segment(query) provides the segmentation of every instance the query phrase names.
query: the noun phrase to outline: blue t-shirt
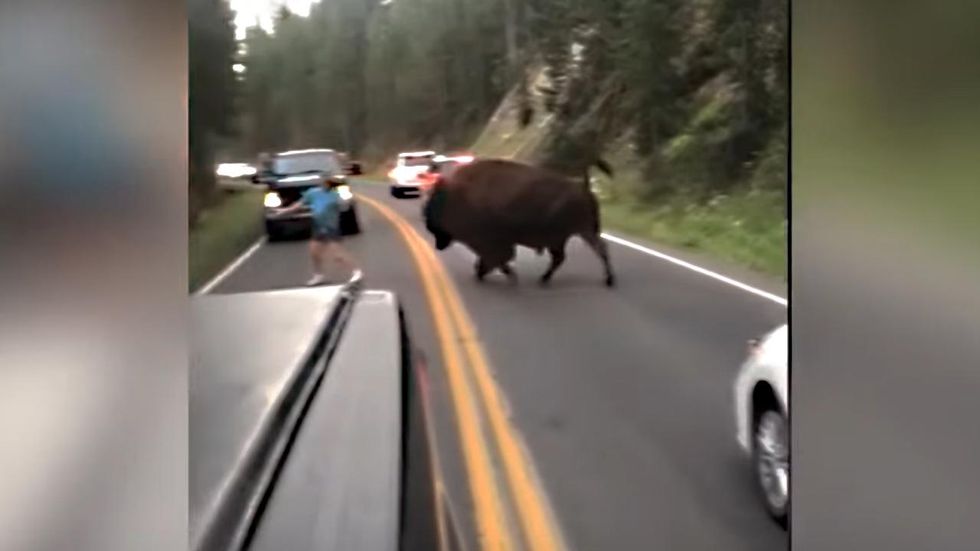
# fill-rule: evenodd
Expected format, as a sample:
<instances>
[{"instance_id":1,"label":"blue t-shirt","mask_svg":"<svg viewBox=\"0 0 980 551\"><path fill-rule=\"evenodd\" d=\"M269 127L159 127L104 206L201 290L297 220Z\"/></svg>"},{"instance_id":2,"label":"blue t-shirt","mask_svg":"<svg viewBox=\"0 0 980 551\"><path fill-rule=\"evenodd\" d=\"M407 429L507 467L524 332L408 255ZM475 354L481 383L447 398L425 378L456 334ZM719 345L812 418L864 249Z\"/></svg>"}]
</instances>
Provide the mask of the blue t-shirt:
<instances>
[{"instance_id":1,"label":"blue t-shirt","mask_svg":"<svg viewBox=\"0 0 980 551\"><path fill-rule=\"evenodd\" d=\"M327 229L334 229L338 226L339 220L340 201L339 196L333 189L328 190L318 186L308 189L302 194L301 201L311 209L313 222L316 227Z\"/></svg>"}]
</instances>

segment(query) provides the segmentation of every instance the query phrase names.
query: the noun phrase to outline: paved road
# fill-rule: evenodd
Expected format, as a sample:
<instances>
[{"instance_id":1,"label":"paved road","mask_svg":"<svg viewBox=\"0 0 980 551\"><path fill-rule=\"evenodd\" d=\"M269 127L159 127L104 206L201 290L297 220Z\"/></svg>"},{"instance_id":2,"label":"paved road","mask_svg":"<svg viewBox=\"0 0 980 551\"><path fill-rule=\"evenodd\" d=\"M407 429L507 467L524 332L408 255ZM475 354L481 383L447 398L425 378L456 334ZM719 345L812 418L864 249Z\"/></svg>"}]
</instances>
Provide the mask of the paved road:
<instances>
[{"instance_id":1,"label":"paved road","mask_svg":"<svg viewBox=\"0 0 980 551\"><path fill-rule=\"evenodd\" d=\"M570 245L568 259L548 289L533 284L548 260L521 249L515 266L523 283L515 288L498 275L479 285L472 276L473 256L459 244L439 254L472 316L514 420L528 446L566 540L576 549L684 549L765 551L788 548L788 536L768 520L751 486L750 471L734 443L731 382L744 351L744 342L785 320L786 308L761 297L643 253L614 244L610 245L620 284L612 291L601 286L600 263L577 241ZM428 353L440 418L436 428L450 492L467 535L472 538L466 487L444 374L440 373L437 340L415 267L394 228L376 212L362 204L363 233L347 243L364 265L368 287L394 289L402 298L416 342ZM265 244L211 292L222 293L296 286L309 278L304 241ZM421 224L419 200L391 200L383 187L363 183L356 191L383 201L405 217L428 239Z\"/></svg>"}]
</instances>

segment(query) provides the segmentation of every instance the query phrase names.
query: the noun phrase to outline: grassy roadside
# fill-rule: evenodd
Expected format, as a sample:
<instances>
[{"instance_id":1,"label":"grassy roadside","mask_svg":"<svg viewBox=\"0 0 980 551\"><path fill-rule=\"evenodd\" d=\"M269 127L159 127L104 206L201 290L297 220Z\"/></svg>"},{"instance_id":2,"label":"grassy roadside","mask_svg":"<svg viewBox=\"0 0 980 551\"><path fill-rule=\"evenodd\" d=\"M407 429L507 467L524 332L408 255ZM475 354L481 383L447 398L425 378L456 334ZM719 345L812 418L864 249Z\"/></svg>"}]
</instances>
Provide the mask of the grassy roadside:
<instances>
[{"instance_id":1,"label":"grassy roadside","mask_svg":"<svg viewBox=\"0 0 980 551\"><path fill-rule=\"evenodd\" d=\"M678 199L656 207L635 200L603 198L602 203L602 220L604 228L650 241L681 248L703 252L715 257L785 281L787 264L786 260L787 234L784 214L784 199L777 193L748 190L739 192L730 196L719 196L704 206Z\"/></svg>"},{"instance_id":2,"label":"grassy roadside","mask_svg":"<svg viewBox=\"0 0 980 551\"><path fill-rule=\"evenodd\" d=\"M196 225L190 230L188 246L189 250L189 286L191 293L201 286L217 273L259 237L263 231L260 213L262 191L242 191L228 194L218 203L204 212Z\"/></svg>"},{"instance_id":3,"label":"grassy roadside","mask_svg":"<svg viewBox=\"0 0 980 551\"><path fill-rule=\"evenodd\" d=\"M751 181L734 187L726 194L717 194L706 202L678 192L659 201L642 198L643 190L648 188L639 160L621 143L612 150L609 160L616 169L616 176L611 180L597 173L603 224L606 228L656 243L700 253L787 282L788 229L786 215L786 195L779 187L780 175L773 176L764 171L756 173Z\"/></svg>"},{"instance_id":4,"label":"grassy roadside","mask_svg":"<svg viewBox=\"0 0 980 551\"><path fill-rule=\"evenodd\" d=\"M700 253L786 282L788 241L785 194L777 190L784 176L770 175L765 171L728 195L718 195L706 203L679 194L659 202L640 199L647 186L640 168L642 162L631 153L625 142L609 144L607 159L615 168L616 176L611 180L595 171L602 208L603 227L625 236ZM552 121L536 93L532 95L539 115L532 125L521 128L512 114L516 94L512 91L503 99L499 108L488 121L470 148L473 153L482 157L510 158L526 162L552 131ZM382 165L376 165L358 181L376 185L388 183ZM781 151L771 151L764 158L781 160L786 154ZM688 178L703 177L695 171Z\"/></svg>"},{"instance_id":5,"label":"grassy roadside","mask_svg":"<svg viewBox=\"0 0 980 551\"><path fill-rule=\"evenodd\" d=\"M615 167L616 176L611 180L593 171L597 179L601 205L603 227L626 236L700 253L786 281L788 240L785 213L785 198L782 193L746 187L726 196L717 196L706 204L701 204L688 197L676 196L659 203L641 200L637 191L645 188L639 162L622 143L611 145L607 160ZM539 147L551 129L547 115L526 128L518 127L515 117L507 115L513 109L514 96L512 92L504 100L473 145L472 150L479 156L510 158L524 160ZM545 112L537 97L539 114Z\"/></svg>"}]
</instances>

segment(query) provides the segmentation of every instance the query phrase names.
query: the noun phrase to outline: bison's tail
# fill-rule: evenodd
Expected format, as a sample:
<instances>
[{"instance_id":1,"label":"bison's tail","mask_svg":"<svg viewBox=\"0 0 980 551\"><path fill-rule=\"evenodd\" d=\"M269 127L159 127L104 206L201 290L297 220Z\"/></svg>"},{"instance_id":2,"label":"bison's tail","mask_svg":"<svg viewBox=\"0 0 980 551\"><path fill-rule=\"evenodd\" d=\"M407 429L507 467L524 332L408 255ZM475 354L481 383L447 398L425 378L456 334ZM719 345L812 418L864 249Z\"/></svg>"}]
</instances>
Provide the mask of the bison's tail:
<instances>
[{"instance_id":1,"label":"bison's tail","mask_svg":"<svg viewBox=\"0 0 980 551\"><path fill-rule=\"evenodd\" d=\"M611 178L615 175L612 167L610 164L600 157L597 156L593 164L603 173L607 176ZM586 166L584 170L583 183L585 189L591 191L591 183L590 170L591 166Z\"/></svg>"},{"instance_id":2,"label":"bison's tail","mask_svg":"<svg viewBox=\"0 0 980 551\"><path fill-rule=\"evenodd\" d=\"M590 172L590 166L587 166L584 171L583 185L589 202L589 208L591 209L592 227L590 228L595 235L601 234L600 209L598 199L592 191ZM611 178L615 175L611 166L605 160L597 156L593 164L602 172Z\"/></svg>"},{"instance_id":3,"label":"bison's tail","mask_svg":"<svg viewBox=\"0 0 980 551\"><path fill-rule=\"evenodd\" d=\"M595 235L599 235L601 233L600 208L597 197L590 190L586 195L587 199L588 197L589 207L591 211L592 231Z\"/></svg>"},{"instance_id":4,"label":"bison's tail","mask_svg":"<svg viewBox=\"0 0 980 551\"><path fill-rule=\"evenodd\" d=\"M596 168L598 168L600 172L611 178L614 176L612 166L601 157L596 157L594 164ZM592 179L589 173L590 166L586 166L582 178L582 183L585 187L586 191L592 191Z\"/></svg>"},{"instance_id":5,"label":"bison's tail","mask_svg":"<svg viewBox=\"0 0 980 551\"><path fill-rule=\"evenodd\" d=\"M614 177L614 172L612 167L610 164L600 157L597 157L594 163L596 167L610 178Z\"/></svg>"}]
</instances>

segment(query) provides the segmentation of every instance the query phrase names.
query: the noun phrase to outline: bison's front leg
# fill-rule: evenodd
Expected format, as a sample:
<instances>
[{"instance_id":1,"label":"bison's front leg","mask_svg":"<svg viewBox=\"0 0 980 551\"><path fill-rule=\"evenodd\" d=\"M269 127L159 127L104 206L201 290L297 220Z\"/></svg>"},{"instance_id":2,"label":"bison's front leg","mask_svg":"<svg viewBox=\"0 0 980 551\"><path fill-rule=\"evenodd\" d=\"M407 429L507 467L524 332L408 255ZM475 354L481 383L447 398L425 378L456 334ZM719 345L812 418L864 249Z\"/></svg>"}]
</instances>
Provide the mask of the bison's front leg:
<instances>
[{"instance_id":1,"label":"bison's front leg","mask_svg":"<svg viewBox=\"0 0 980 551\"><path fill-rule=\"evenodd\" d=\"M581 234L581 236L600 259L602 261L605 273L605 283L607 287L613 287L615 284L615 276L612 268L606 243L601 238L597 231L596 233Z\"/></svg>"},{"instance_id":2,"label":"bison's front leg","mask_svg":"<svg viewBox=\"0 0 980 551\"><path fill-rule=\"evenodd\" d=\"M495 270L499 270L506 275L515 284L518 278L509 263L516 255L516 249L513 245L509 246L500 246L498 245L480 255L475 265L475 270L477 279L482 281L487 274Z\"/></svg>"},{"instance_id":3,"label":"bison's front leg","mask_svg":"<svg viewBox=\"0 0 980 551\"><path fill-rule=\"evenodd\" d=\"M512 244L505 248L502 248L499 255L495 260L495 264L500 271L507 276L507 277L512 284L516 284L518 281L517 275L510 265L510 263L516 256L516 247Z\"/></svg>"},{"instance_id":4,"label":"bison's front leg","mask_svg":"<svg viewBox=\"0 0 980 551\"><path fill-rule=\"evenodd\" d=\"M481 256L476 262L474 267L476 279L479 281L483 281L485 277L489 272L490 270L486 262L485 262Z\"/></svg>"},{"instance_id":5,"label":"bison's front leg","mask_svg":"<svg viewBox=\"0 0 980 551\"><path fill-rule=\"evenodd\" d=\"M516 284L518 281L517 274L508 263L505 263L499 267L500 271L506 275L510 281L512 283Z\"/></svg>"},{"instance_id":6,"label":"bison's front leg","mask_svg":"<svg viewBox=\"0 0 980 551\"><path fill-rule=\"evenodd\" d=\"M566 257L565 254L565 242L548 248L550 254L551 260L550 264L547 270L541 277L539 281L541 285L545 285L549 283L554 273L563 263Z\"/></svg>"}]
</instances>

